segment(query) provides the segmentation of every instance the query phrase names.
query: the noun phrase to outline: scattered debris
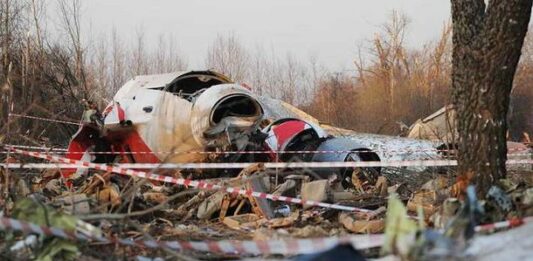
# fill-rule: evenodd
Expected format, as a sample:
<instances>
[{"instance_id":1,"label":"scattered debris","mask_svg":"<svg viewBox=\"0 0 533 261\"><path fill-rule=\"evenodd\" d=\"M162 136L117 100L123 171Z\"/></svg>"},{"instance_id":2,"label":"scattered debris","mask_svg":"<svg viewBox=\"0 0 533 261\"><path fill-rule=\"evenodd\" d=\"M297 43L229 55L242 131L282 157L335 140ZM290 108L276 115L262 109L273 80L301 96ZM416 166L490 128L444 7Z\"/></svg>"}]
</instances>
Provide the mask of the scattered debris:
<instances>
[{"instance_id":1,"label":"scattered debris","mask_svg":"<svg viewBox=\"0 0 533 261\"><path fill-rule=\"evenodd\" d=\"M200 219L210 219L213 215L215 213L221 209L223 200L224 200L225 194L222 192L217 192L212 195L203 201L198 208L198 210L196 216Z\"/></svg>"},{"instance_id":2,"label":"scattered debris","mask_svg":"<svg viewBox=\"0 0 533 261\"><path fill-rule=\"evenodd\" d=\"M295 211L291 213L290 214L290 215L286 217L275 218L268 221L268 224L269 228L276 228L289 227L293 225L298 219L300 215L299 211Z\"/></svg>"},{"instance_id":3,"label":"scattered debris","mask_svg":"<svg viewBox=\"0 0 533 261\"><path fill-rule=\"evenodd\" d=\"M320 202L324 202L328 201L331 197L330 185L328 180L319 180L315 181L309 182L302 184L301 195L303 200L310 200ZM306 208L310 207L308 204Z\"/></svg>"},{"instance_id":4,"label":"scattered debris","mask_svg":"<svg viewBox=\"0 0 533 261\"><path fill-rule=\"evenodd\" d=\"M351 213L340 213L339 217L339 221L344 227L352 232L356 233L367 234L374 234L383 233L385 226L385 222L384 218L379 218L371 220L358 220L358 217Z\"/></svg>"},{"instance_id":5,"label":"scattered debris","mask_svg":"<svg viewBox=\"0 0 533 261\"><path fill-rule=\"evenodd\" d=\"M52 203L53 205L57 205L61 206L64 211L69 214L74 215L80 215L92 213L91 212L89 199L86 194L71 194L69 195L61 196L56 198Z\"/></svg>"},{"instance_id":6,"label":"scattered debris","mask_svg":"<svg viewBox=\"0 0 533 261\"><path fill-rule=\"evenodd\" d=\"M248 230L252 229L257 228L260 223L258 222L262 219L257 215L253 214L244 214L240 215L227 217L223 217L222 222L228 226L233 229L240 230Z\"/></svg>"},{"instance_id":7,"label":"scattered debris","mask_svg":"<svg viewBox=\"0 0 533 261\"><path fill-rule=\"evenodd\" d=\"M113 184L109 184L111 185L107 185L97 192L96 196L100 205L106 206L106 205L111 207L112 208L119 206L121 204L122 200L120 196L119 190L117 186Z\"/></svg>"},{"instance_id":8,"label":"scattered debris","mask_svg":"<svg viewBox=\"0 0 533 261\"><path fill-rule=\"evenodd\" d=\"M154 204L161 204L167 200L168 198L169 197L165 194L161 192L146 192L142 194L143 198L147 203Z\"/></svg>"},{"instance_id":9,"label":"scattered debris","mask_svg":"<svg viewBox=\"0 0 533 261\"><path fill-rule=\"evenodd\" d=\"M455 216L460 208L461 204L461 202L456 198L447 198L443 203L439 209L439 211L432 215L430 219L436 229L444 229L445 227Z\"/></svg>"},{"instance_id":10,"label":"scattered debris","mask_svg":"<svg viewBox=\"0 0 533 261\"><path fill-rule=\"evenodd\" d=\"M94 247L94 259L106 259L108 254L134 256L139 260L156 260L161 253L180 257L184 254L201 259L233 259L252 256L267 258L273 253L284 253L280 257L301 260L347 259L356 260L392 255L407 260L427 260L491 255L479 248L485 244L478 234L496 231L523 223L524 217L533 216L533 182L530 171L510 172L508 179L499 180L482 201L478 200L473 187L468 187L466 197L457 197L458 186L466 188L468 182L458 184L454 167L346 167L332 163L394 161L409 159L437 159L453 157L453 153L439 154L436 148L441 143L362 134L319 124L317 120L288 104L273 99L257 96L247 88L233 83L225 76L211 71L195 71L136 77L121 88L107 108L101 112L93 102L86 101L81 127L70 142L66 157L92 163L223 163L252 163L245 169L157 169L135 176L115 176L109 167L69 169L48 169L30 178L21 170L11 177L0 168L0 191L7 197L0 197L3 215L38 224L33 231L50 227L73 230L79 235L101 239L86 245L56 236L51 233L37 236L5 231L5 238L0 241L10 251L8 259L80 259ZM430 127L444 128L450 106L445 108L414 125L412 133L434 137L428 132ZM332 162L329 166L309 169L265 168L265 163ZM343 240L357 234L382 237L363 246L381 248L358 251L361 242ZM300 243L308 245L297 246L304 253L317 252L312 247L320 243L333 249L305 256L290 252L290 247ZM246 246L230 243L234 240L255 240L253 251L240 249ZM500 224L487 229L483 225L509 220L506 228ZM524 145L510 143L517 150L532 151ZM184 178L187 182L169 182L170 178ZM9 161L24 162L24 158L10 157ZM231 245L235 250L218 251ZM450 133L443 131L442 136L450 139ZM285 250L271 251L273 245ZM136 248L142 245L161 249ZM224 244L212 243L225 239Z\"/></svg>"}]
</instances>

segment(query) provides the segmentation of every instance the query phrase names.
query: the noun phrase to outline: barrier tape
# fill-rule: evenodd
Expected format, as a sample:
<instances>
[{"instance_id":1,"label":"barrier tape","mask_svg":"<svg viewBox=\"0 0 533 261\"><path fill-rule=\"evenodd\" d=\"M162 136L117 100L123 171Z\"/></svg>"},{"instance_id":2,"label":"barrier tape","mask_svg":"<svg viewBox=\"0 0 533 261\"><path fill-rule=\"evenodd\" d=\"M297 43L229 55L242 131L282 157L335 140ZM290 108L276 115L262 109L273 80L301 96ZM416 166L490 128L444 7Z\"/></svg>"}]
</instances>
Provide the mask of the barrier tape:
<instances>
[{"instance_id":1,"label":"barrier tape","mask_svg":"<svg viewBox=\"0 0 533 261\"><path fill-rule=\"evenodd\" d=\"M347 243L351 244L358 249L365 249L379 247L384 244L385 238L384 234L368 235L353 235L342 237L335 237L304 239L294 239L294 238L275 240L247 240L197 241L170 241L148 240L140 240L117 238L108 238L79 234L74 231L53 227L42 226L32 223L9 218L0 218L0 229L5 230L20 231L26 234L36 234L48 236L54 236L68 240L95 241L105 243L116 243L128 246L151 248L166 248L174 250L182 250L232 254L264 255L275 254L290 255L314 253L328 249L340 243Z\"/></svg>"},{"instance_id":2,"label":"barrier tape","mask_svg":"<svg viewBox=\"0 0 533 261\"><path fill-rule=\"evenodd\" d=\"M93 155L119 155L123 154L138 155L153 155L159 152L88 152L88 154ZM237 154L231 151L226 153L216 152L211 153L211 152L161 152L160 154L194 154L194 153L201 154ZM62 155L69 154L74 155L85 154L85 152L69 152L59 149L57 150L48 151L44 150L41 150L53 155ZM508 159L509 158L526 157L533 158L533 152L528 153L517 153L507 154ZM342 151L330 151L326 152L318 151L315 153L342 153ZM310 152L305 152L289 151L288 153L292 154L305 153L312 153ZM456 157L448 156L440 156L443 158L451 159ZM8 152L4 151L0 151L0 154L8 154ZM273 152L263 152L263 154L269 154ZM260 153L251 152L254 154L258 154ZM430 160L429 156L426 160ZM245 152L241 154L246 154Z\"/></svg>"},{"instance_id":3,"label":"barrier tape","mask_svg":"<svg viewBox=\"0 0 533 261\"><path fill-rule=\"evenodd\" d=\"M9 218L2 217L0 220L0 230L20 231L26 234L35 234L47 236L53 236L69 240L90 241L95 241L105 243L116 243L128 246L132 246L150 248L166 248L179 251L181 250L231 254L242 254L259 255L278 254L285 255L308 254L322 251L342 243L352 244L356 249L365 249L377 247L381 247L385 242L385 234L357 235L353 235L341 237L314 238L308 239L294 239L294 238L275 240L250 240L246 241L236 240L208 241L170 241L148 240L139 240L119 238L108 238L87 234L83 234L79 233L74 230L67 230L55 227L42 226L37 224ZM513 219L496 223L476 226L474 231L478 232L491 231L495 229L508 228L516 227L533 221L533 217L529 217L522 219Z\"/></svg>"},{"instance_id":4,"label":"barrier tape","mask_svg":"<svg viewBox=\"0 0 533 261\"><path fill-rule=\"evenodd\" d=\"M65 148L57 148L41 146L36 146L22 145L4 144L4 146L13 148L26 149L36 150L45 151L53 151L54 153L59 152L65 152L65 153L69 150ZM5 153L4 151L3 153Z\"/></svg>"},{"instance_id":5,"label":"barrier tape","mask_svg":"<svg viewBox=\"0 0 533 261\"><path fill-rule=\"evenodd\" d=\"M521 225L527 223L533 222L533 217L528 217L524 218L515 218L504 221L488 224L480 225L475 227L475 232L480 232L491 231L497 229L507 228L516 227Z\"/></svg>"},{"instance_id":6,"label":"barrier tape","mask_svg":"<svg viewBox=\"0 0 533 261\"><path fill-rule=\"evenodd\" d=\"M304 150L298 151L159 151L155 152L151 151L134 151L130 152L106 151L88 152L90 154L100 155L129 154L207 154L211 155L226 154L269 154L273 153L284 154L317 154L350 153L355 152L351 150L314 150L310 151ZM355 151L358 153L371 153L382 152L391 154L396 153L432 152L456 152L456 150L446 149L398 149L396 150L382 150L360 151ZM5 146L16 148L37 150L46 151L52 151L55 153L84 154L87 152L69 152L66 148L39 147L37 146L13 145L6 144ZM510 152L531 151L524 153L508 153L507 156L522 156L533 155L533 151L529 149L516 148L512 148L507 150Z\"/></svg>"},{"instance_id":7,"label":"barrier tape","mask_svg":"<svg viewBox=\"0 0 533 261\"><path fill-rule=\"evenodd\" d=\"M229 193L239 195L252 196L258 198L268 199L274 201L279 201L287 203L297 204L307 206L314 206L347 211L364 213L368 214L374 212L371 210L365 209L342 205L315 201L270 194L262 192L258 192L248 189L244 189L237 187L225 187L221 185L208 183L201 181L166 176L140 171L102 164L93 163L69 159L45 154L36 152L32 152L15 149L12 149L14 152L34 157L57 162L92 168L99 170L117 173L122 175L131 176L179 185L209 190L223 190Z\"/></svg>"},{"instance_id":8,"label":"barrier tape","mask_svg":"<svg viewBox=\"0 0 533 261\"><path fill-rule=\"evenodd\" d=\"M410 161L374 161L352 162L260 162L238 163L149 163L117 164L112 166L115 167L129 169L243 169L251 166L255 164L263 164L265 168L275 168L279 169L288 168L342 168L397 167L438 167L457 166L457 160L412 160ZM16 169L17 168L22 169L79 168L95 168L86 164L86 162L68 162L62 161L63 164L43 163L14 163L0 164L4 168ZM505 161L507 165L526 165L533 164L533 159L513 159ZM46 155L50 157L55 157L57 156ZM28 152L39 154L38 152ZM104 164L102 166L109 166Z\"/></svg>"},{"instance_id":9,"label":"barrier tape","mask_svg":"<svg viewBox=\"0 0 533 261\"><path fill-rule=\"evenodd\" d=\"M75 125L79 126L83 124L75 122L70 121L58 120L55 119L38 117L34 116L24 115L13 113L9 113L8 117L16 117L32 119L45 121L59 123L66 124Z\"/></svg>"}]
</instances>

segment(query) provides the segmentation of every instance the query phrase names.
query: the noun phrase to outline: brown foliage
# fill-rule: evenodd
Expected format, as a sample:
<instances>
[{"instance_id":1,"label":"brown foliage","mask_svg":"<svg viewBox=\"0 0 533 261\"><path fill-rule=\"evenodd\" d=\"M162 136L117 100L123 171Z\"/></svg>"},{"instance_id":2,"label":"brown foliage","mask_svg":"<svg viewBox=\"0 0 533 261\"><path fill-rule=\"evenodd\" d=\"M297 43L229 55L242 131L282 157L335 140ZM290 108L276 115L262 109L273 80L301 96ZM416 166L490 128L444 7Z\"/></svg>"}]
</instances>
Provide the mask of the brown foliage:
<instances>
[{"instance_id":1,"label":"brown foliage","mask_svg":"<svg viewBox=\"0 0 533 261\"><path fill-rule=\"evenodd\" d=\"M359 57L355 63L356 79L341 74L334 74L322 78L316 86L313 100L302 107L321 120L330 124L365 132L388 134L400 134L402 129L414 123L417 119L426 117L443 106L450 103L451 69L451 26L444 26L439 40L425 44L423 48L415 50L408 50L403 43L404 32L408 24L405 17L393 13L390 23L384 26L382 33L375 36L368 50L372 56L366 59ZM524 133L533 133L533 90L533 43L531 33L526 39L520 64L517 71L511 96L511 106L508 116L510 127L510 140L520 140Z\"/></svg>"},{"instance_id":2,"label":"brown foliage","mask_svg":"<svg viewBox=\"0 0 533 261\"><path fill-rule=\"evenodd\" d=\"M405 31L408 23L406 18L394 12L390 23L385 25L382 33L375 36L369 50L372 55L367 64L362 58L355 62L357 74L355 80L344 77L339 85L339 75L322 80L316 89L315 99L307 107L316 114L318 118L329 123L356 130L366 132L389 134L399 134L401 127L413 123L416 119L424 117L448 103L450 60L450 29L447 25L443 30L441 37L437 42L427 44L420 50L407 50L404 45ZM347 88L340 85L352 86ZM335 116L330 112L335 111Z\"/></svg>"},{"instance_id":3,"label":"brown foliage","mask_svg":"<svg viewBox=\"0 0 533 261\"><path fill-rule=\"evenodd\" d=\"M9 113L25 114L47 118L54 118L74 121L80 117L82 111L81 100L88 99L97 102L101 107L105 106L118 88L127 80L138 74L161 73L184 70L187 64L177 51L175 42L170 38L160 36L156 50L145 48L143 31L137 32L136 41L130 46L124 43L114 30L109 38L101 37L96 41L84 42L83 27L81 16L81 1L71 1L61 0L57 2L57 10L45 10L46 5L34 0L1 1L0 6L0 51L2 55L0 76L1 96L0 121L1 133L10 132L5 143L26 143L37 145L44 141L65 146L76 128L72 126L19 118L8 118ZM57 36L42 30L42 24L46 24L48 14L57 13L60 31Z\"/></svg>"},{"instance_id":4,"label":"brown foliage","mask_svg":"<svg viewBox=\"0 0 533 261\"><path fill-rule=\"evenodd\" d=\"M246 48L235 35L218 36L207 50L206 65L234 75L237 81L249 84L256 93L282 99L292 104L298 105L324 122L364 132L391 134L399 134L402 126L406 126L449 103L451 59L450 26L445 26L439 39L418 49L408 49L405 45L408 18L393 12L390 22L385 24L365 48L360 47L354 70L349 73L330 73L313 57L303 62L291 55L281 56L270 49L260 46L255 49ZM46 22L46 13L55 10L45 10L45 6L34 0L8 1L10 8L0 5L0 44L2 68L0 82L3 91L0 117L5 124L10 103L9 98L13 99L12 111L50 118L77 119L81 113L80 99L86 98L94 100L104 107L120 86L137 74L162 73L186 69L186 63L171 36L159 36L155 49L148 48L144 33L138 29L134 41L125 41L114 28L110 34L91 38L87 43L80 28L80 1L60 1L65 7L58 10L64 33L57 39L41 29ZM533 133L531 106L533 98L530 85L533 66L533 40L527 40L512 96L512 105L509 115L512 138L519 139L523 132ZM22 119L12 119L9 142L39 142L40 137L51 138L51 143L66 144L75 127Z\"/></svg>"}]
</instances>

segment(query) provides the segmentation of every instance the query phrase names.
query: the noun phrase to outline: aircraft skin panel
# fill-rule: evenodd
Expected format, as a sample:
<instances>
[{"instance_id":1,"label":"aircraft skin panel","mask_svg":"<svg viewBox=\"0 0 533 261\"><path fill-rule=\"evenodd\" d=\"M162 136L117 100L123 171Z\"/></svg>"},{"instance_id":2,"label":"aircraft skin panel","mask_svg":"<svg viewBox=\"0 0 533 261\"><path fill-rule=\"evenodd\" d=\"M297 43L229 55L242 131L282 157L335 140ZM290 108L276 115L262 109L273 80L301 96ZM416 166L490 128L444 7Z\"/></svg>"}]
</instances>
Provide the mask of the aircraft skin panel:
<instances>
[{"instance_id":1,"label":"aircraft skin panel","mask_svg":"<svg viewBox=\"0 0 533 261\"><path fill-rule=\"evenodd\" d=\"M326 125L321 126L332 135L336 137L344 137L349 139L360 145L364 146L373 151L379 156L381 160L386 161L414 160L427 159L439 159L441 156L436 148L442 143L425 140L422 140L400 137L374 134L360 133L353 131ZM414 167L410 168L416 171L423 169L419 168Z\"/></svg>"},{"instance_id":2,"label":"aircraft skin panel","mask_svg":"<svg viewBox=\"0 0 533 261\"><path fill-rule=\"evenodd\" d=\"M137 89L132 91L129 95L113 101L112 104L112 108L105 119L104 123L107 129L120 128L119 124L124 120L130 121L133 124L141 124L150 122L154 116L154 112L160 104L161 97L164 92L147 89ZM120 108L123 112L123 117L120 117ZM177 96L176 99L180 99Z\"/></svg>"},{"instance_id":3,"label":"aircraft skin panel","mask_svg":"<svg viewBox=\"0 0 533 261\"><path fill-rule=\"evenodd\" d=\"M121 143L123 146L123 148L126 148L130 151L123 151L126 152L156 152L145 143L146 139L141 136L137 130L131 130L125 137L125 138ZM156 154L152 153L140 153L138 154L131 154L131 158L135 161L130 163L159 163L163 161ZM129 157L123 157L127 159Z\"/></svg>"},{"instance_id":4,"label":"aircraft skin panel","mask_svg":"<svg viewBox=\"0 0 533 261\"><path fill-rule=\"evenodd\" d=\"M285 102L280 100L267 97L258 97L259 101L263 106L265 113L265 118L269 118L273 121L286 118L294 118L303 120L309 123L315 124L319 123L317 119L297 108Z\"/></svg>"},{"instance_id":5,"label":"aircraft skin panel","mask_svg":"<svg viewBox=\"0 0 533 261\"><path fill-rule=\"evenodd\" d=\"M115 100L121 99L130 94L135 90L141 89L160 88L165 86L170 83L178 77L186 73L186 72L182 71L180 72L176 72L164 74L144 75L135 76L134 78L124 84L117 92L113 98Z\"/></svg>"},{"instance_id":6,"label":"aircraft skin panel","mask_svg":"<svg viewBox=\"0 0 533 261\"><path fill-rule=\"evenodd\" d=\"M152 112L154 115L148 123L137 125L137 130L141 137L152 151L157 152L176 152L171 154L158 153L156 154L161 161L165 160L168 162L199 162L205 159L205 155L190 153L188 154L179 152L199 151L203 151L203 146L194 139L189 122L192 105L190 102L171 93L162 92L156 110Z\"/></svg>"}]
</instances>

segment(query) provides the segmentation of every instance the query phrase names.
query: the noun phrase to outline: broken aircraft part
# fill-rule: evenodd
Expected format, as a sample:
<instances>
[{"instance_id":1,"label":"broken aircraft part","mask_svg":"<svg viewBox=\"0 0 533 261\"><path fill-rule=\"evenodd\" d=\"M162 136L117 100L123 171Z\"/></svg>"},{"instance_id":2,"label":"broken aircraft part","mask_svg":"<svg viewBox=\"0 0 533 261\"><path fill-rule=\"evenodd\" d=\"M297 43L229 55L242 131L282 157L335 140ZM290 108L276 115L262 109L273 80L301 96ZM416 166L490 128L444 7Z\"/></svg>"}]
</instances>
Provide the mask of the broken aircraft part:
<instances>
[{"instance_id":1,"label":"broken aircraft part","mask_svg":"<svg viewBox=\"0 0 533 261\"><path fill-rule=\"evenodd\" d=\"M332 153L316 153L313 157L313 161L328 162L338 162L361 161L381 161L377 154L366 147L349 138L343 137L333 137L321 143L317 150L320 151L339 151ZM351 175L354 173L359 173L372 178L372 179L376 179L382 169L378 167L373 168L362 168L356 172L353 168L320 169L316 169L314 172L325 178L329 177L333 173L337 175L342 182L344 187L347 187L352 179Z\"/></svg>"},{"instance_id":2,"label":"broken aircraft part","mask_svg":"<svg viewBox=\"0 0 533 261\"><path fill-rule=\"evenodd\" d=\"M431 158L437 154L433 143L417 140L349 132L347 136L339 133L337 129L319 124L316 119L293 106L282 101L262 96L256 96L250 89L234 83L224 75L211 71L192 71L163 74L138 76L124 84L119 90L102 114L103 125L90 122L84 123L78 132L72 137L67 157L78 160L85 156L94 162L154 163L165 162L172 163L220 161L224 162L255 161L364 161L418 159L423 156ZM208 151L264 151L264 153L238 153L214 156L203 153ZM294 153L294 151L314 151L317 150L333 150L354 151L349 153ZM335 173L341 176L348 170L335 170L321 169L326 172ZM390 150L411 150L420 152L399 153ZM75 170L63 171L64 176L70 176ZM420 149L426 150L421 156ZM97 152L109 152L104 155ZM379 173L379 168L372 169ZM327 174L319 177L328 178Z\"/></svg>"}]
</instances>

